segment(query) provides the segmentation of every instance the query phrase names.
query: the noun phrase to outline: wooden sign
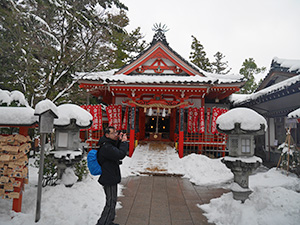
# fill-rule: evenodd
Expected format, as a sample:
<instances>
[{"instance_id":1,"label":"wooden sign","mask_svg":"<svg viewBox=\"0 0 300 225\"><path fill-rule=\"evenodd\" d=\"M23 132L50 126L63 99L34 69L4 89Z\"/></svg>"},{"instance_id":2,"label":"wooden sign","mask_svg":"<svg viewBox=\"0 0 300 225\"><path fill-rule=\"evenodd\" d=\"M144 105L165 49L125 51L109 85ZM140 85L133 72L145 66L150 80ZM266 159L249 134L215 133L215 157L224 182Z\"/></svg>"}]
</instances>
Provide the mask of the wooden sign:
<instances>
[{"instance_id":1,"label":"wooden sign","mask_svg":"<svg viewBox=\"0 0 300 225\"><path fill-rule=\"evenodd\" d=\"M31 144L30 143L26 143L22 145L19 147L19 152L24 152L22 153L26 154L30 151L31 147Z\"/></svg>"},{"instance_id":2,"label":"wooden sign","mask_svg":"<svg viewBox=\"0 0 300 225\"><path fill-rule=\"evenodd\" d=\"M20 143L24 143L29 141L28 138L22 135L18 134L17 133L14 137L14 140Z\"/></svg>"}]
</instances>

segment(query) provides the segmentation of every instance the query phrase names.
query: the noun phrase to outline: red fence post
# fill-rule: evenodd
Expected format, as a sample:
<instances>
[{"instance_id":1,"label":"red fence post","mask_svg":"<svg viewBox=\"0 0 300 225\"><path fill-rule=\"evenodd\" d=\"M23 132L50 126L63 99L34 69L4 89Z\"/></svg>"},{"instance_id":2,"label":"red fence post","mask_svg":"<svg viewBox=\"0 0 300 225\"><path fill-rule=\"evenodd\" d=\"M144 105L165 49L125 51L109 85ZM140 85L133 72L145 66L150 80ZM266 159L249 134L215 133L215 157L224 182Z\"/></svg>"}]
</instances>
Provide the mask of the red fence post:
<instances>
[{"instance_id":1,"label":"red fence post","mask_svg":"<svg viewBox=\"0 0 300 225\"><path fill-rule=\"evenodd\" d=\"M137 108L133 107L131 109L130 127L130 134L129 151L129 157L131 157L134 151L135 143L135 109Z\"/></svg>"},{"instance_id":2,"label":"red fence post","mask_svg":"<svg viewBox=\"0 0 300 225\"><path fill-rule=\"evenodd\" d=\"M183 127L184 119L184 108L180 108L179 111L180 109L179 118L179 138L178 149L179 157L181 158L183 157L183 153L184 139L184 131L183 129L184 125Z\"/></svg>"}]
</instances>

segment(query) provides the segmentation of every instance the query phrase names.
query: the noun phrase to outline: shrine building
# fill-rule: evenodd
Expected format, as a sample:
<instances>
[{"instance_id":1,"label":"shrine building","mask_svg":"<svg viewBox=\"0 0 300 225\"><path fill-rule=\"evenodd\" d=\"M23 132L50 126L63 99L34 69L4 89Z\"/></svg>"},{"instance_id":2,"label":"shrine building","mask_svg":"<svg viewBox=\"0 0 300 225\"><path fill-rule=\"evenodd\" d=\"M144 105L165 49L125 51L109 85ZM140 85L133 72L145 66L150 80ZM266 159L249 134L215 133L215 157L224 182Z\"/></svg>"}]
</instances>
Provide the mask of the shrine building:
<instances>
[{"instance_id":1,"label":"shrine building","mask_svg":"<svg viewBox=\"0 0 300 225\"><path fill-rule=\"evenodd\" d=\"M155 30L153 39L149 47L121 68L108 71L76 74L82 77L79 81L81 87L101 101L107 107L103 108L100 120L100 131L109 124L127 133L130 141L130 157L134 152L137 143L156 141L172 143L178 151L179 157L183 157L185 154L194 153L204 154L215 157L220 157L226 155L226 135L217 132L215 123L218 116L228 110L229 106L228 96L237 91L244 83L241 75L224 75L205 72L186 60L170 47L166 39L165 31L160 27Z\"/></svg>"}]
</instances>

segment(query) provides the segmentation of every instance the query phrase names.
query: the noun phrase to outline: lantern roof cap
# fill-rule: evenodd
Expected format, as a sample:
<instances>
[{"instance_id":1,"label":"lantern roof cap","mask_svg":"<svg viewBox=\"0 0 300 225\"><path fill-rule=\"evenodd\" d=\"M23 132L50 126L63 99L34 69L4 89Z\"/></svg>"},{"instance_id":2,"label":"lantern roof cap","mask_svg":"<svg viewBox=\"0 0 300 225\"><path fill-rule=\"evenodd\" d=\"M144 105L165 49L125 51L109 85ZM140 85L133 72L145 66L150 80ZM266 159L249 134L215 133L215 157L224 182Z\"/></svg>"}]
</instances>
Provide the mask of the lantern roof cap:
<instances>
[{"instance_id":1,"label":"lantern roof cap","mask_svg":"<svg viewBox=\"0 0 300 225\"><path fill-rule=\"evenodd\" d=\"M217 128L221 133L234 134L254 134L266 131L267 127L267 122L265 118L253 110L252 109L240 107L241 108L235 108L230 110L218 117L216 122L217 124Z\"/></svg>"},{"instance_id":2,"label":"lantern roof cap","mask_svg":"<svg viewBox=\"0 0 300 225\"><path fill-rule=\"evenodd\" d=\"M93 117L89 112L77 105L73 104L63 104L57 107L59 116L58 118L54 120L54 125L57 127L65 127L74 124L78 127L82 128L87 128L91 126L92 125Z\"/></svg>"},{"instance_id":3,"label":"lantern roof cap","mask_svg":"<svg viewBox=\"0 0 300 225\"><path fill-rule=\"evenodd\" d=\"M54 118L58 118L58 111L56 105L50 100L48 98L37 103L35 107L34 115L41 115L46 113L48 112L52 113Z\"/></svg>"}]
</instances>

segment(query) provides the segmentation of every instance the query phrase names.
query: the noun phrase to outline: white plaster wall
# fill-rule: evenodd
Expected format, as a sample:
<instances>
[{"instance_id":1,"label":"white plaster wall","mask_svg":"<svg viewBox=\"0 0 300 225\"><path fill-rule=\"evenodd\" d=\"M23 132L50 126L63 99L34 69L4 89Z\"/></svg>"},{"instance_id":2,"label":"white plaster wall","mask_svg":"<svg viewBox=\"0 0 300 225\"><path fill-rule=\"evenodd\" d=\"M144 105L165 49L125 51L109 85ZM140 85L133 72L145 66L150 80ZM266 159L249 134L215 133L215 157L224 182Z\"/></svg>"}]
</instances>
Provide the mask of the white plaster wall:
<instances>
[{"instance_id":1,"label":"white plaster wall","mask_svg":"<svg viewBox=\"0 0 300 225\"><path fill-rule=\"evenodd\" d=\"M265 143L266 149L268 152L269 146L268 147L269 142L269 135L270 137L270 146L274 146L275 136L275 123L274 118L270 118L268 122L269 122L268 125L268 129L266 133L265 134L265 140L266 142Z\"/></svg>"},{"instance_id":2,"label":"white plaster wall","mask_svg":"<svg viewBox=\"0 0 300 225\"><path fill-rule=\"evenodd\" d=\"M127 99L127 97L116 97L116 101L115 104L118 105L122 105L122 101L128 100Z\"/></svg>"},{"instance_id":3,"label":"white plaster wall","mask_svg":"<svg viewBox=\"0 0 300 225\"><path fill-rule=\"evenodd\" d=\"M193 103L195 104L191 107L197 107L197 108L201 107L201 99L189 99L188 101L192 103Z\"/></svg>"}]
</instances>

